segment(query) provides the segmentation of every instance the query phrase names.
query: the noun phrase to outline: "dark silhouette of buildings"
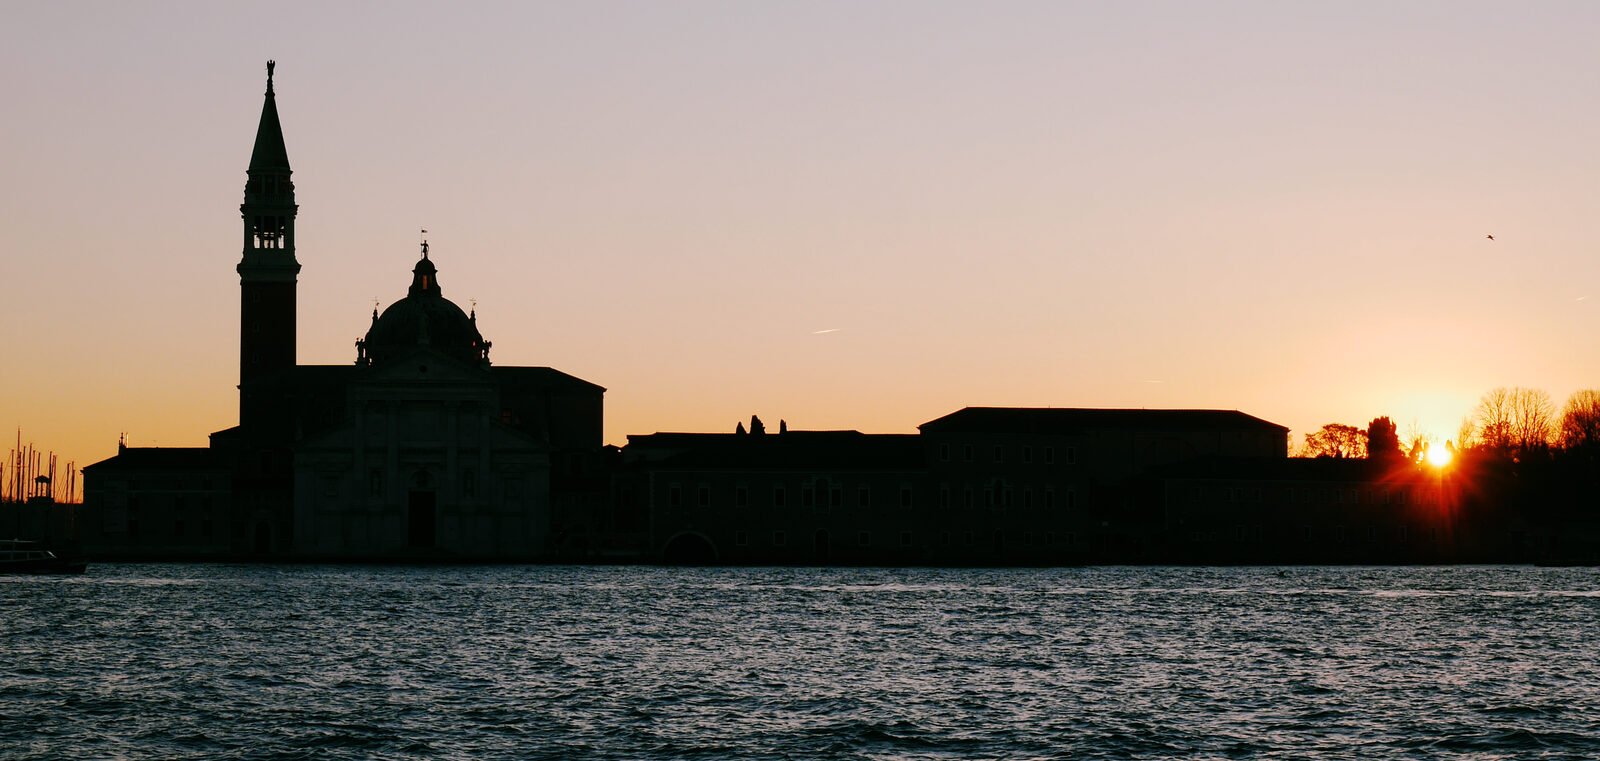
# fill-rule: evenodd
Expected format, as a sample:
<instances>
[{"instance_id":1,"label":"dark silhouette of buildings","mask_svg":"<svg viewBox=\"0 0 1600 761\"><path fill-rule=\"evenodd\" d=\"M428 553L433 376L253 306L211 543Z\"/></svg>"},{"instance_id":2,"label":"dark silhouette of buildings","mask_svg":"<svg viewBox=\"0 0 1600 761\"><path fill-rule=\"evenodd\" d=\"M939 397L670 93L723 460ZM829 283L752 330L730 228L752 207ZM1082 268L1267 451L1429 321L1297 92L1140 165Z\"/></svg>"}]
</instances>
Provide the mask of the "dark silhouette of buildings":
<instances>
[{"instance_id":1,"label":"dark silhouette of buildings","mask_svg":"<svg viewBox=\"0 0 1600 761\"><path fill-rule=\"evenodd\" d=\"M1195 562L1393 562L1525 559L1541 540L1518 517L1491 507L1507 493L1400 459L1374 462L1288 459L1286 428L1236 411L967 408L925 423L916 435L794 430L781 420L775 434L756 416L730 433L660 433L630 436L622 449L602 446L603 388L547 367L496 367L475 316L444 297L437 265L424 240L405 296L373 316L350 365L315 366L296 363L296 190L275 102L271 64L241 207L239 424L212 434L207 448L119 448L116 456L85 468L85 505L73 521L86 553L99 558L639 562L974 565ZM1600 555L1600 542L1573 546Z\"/></svg>"}]
</instances>

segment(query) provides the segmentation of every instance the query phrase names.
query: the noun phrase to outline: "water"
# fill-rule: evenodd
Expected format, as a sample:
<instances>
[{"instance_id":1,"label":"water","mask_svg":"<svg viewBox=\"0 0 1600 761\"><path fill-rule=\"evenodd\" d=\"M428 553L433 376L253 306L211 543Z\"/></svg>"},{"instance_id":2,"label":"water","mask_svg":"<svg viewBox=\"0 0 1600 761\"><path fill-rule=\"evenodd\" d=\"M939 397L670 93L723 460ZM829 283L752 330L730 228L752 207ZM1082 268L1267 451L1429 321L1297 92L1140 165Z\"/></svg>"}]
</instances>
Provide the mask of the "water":
<instances>
[{"instance_id":1,"label":"water","mask_svg":"<svg viewBox=\"0 0 1600 761\"><path fill-rule=\"evenodd\" d=\"M1593 759L1600 749L1600 579L1592 569L1483 568L1089 569L1015 570L299 567L131 564L94 566L84 578L0 577L0 758L65 758L950 758L1356 758Z\"/></svg>"}]
</instances>

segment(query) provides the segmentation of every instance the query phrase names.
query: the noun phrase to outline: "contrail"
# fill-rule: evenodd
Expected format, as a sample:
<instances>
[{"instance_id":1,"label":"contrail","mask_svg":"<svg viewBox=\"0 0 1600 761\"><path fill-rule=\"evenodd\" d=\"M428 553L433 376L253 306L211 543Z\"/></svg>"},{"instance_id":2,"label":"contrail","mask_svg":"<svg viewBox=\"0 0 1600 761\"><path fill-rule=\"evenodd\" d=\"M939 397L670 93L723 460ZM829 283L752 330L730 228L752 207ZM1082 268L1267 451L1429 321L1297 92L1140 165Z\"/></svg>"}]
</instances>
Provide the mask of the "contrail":
<instances>
[{"instance_id":1,"label":"contrail","mask_svg":"<svg viewBox=\"0 0 1600 761\"><path fill-rule=\"evenodd\" d=\"M831 328L829 329L818 330L812 332L812 335L818 335L831 333L838 332L842 330L841 328Z\"/></svg>"}]
</instances>

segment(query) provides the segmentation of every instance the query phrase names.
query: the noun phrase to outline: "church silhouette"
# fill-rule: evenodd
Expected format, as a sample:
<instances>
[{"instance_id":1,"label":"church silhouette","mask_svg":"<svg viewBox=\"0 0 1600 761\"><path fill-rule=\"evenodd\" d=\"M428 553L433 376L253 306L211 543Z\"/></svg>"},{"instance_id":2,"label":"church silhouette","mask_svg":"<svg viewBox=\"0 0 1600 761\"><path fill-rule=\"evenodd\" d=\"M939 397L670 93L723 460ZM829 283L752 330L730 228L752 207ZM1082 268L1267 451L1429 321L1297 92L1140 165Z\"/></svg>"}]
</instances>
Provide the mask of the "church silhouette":
<instances>
[{"instance_id":1,"label":"church silhouette","mask_svg":"<svg viewBox=\"0 0 1600 761\"><path fill-rule=\"evenodd\" d=\"M603 387L549 368L494 366L475 317L444 296L436 265L424 240L406 295L373 316L351 365L299 365L296 360L296 288L301 265L296 256L296 192L274 93L274 62L268 62L267 88L248 169L241 212L239 425L212 434L206 448L119 448L116 456L85 468L86 532L99 553L162 557L286 557L328 559L532 559L546 553L554 504L590 502L602 453Z\"/></svg>"}]
</instances>

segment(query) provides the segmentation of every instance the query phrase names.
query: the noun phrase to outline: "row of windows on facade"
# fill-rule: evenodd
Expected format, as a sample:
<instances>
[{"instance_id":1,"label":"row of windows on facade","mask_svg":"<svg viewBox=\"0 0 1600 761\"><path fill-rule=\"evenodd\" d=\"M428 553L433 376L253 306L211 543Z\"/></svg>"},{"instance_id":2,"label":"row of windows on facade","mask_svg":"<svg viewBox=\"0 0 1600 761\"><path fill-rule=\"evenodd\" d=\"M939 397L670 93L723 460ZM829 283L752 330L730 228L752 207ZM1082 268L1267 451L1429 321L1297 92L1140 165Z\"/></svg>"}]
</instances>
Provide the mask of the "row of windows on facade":
<instances>
[{"instance_id":1,"label":"row of windows on facade","mask_svg":"<svg viewBox=\"0 0 1600 761\"><path fill-rule=\"evenodd\" d=\"M1034 463L1034 448L1030 445L1020 446L1020 461L1025 464ZM1056 451L1054 446L1046 446L1041 449L1043 464L1056 464ZM992 462L1001 463L1006 461L1006 446L995 444L992 448ZM973 444L962 445L962 458L964 462L976 462L976 451ZM938 457L941 462L949 462L951 457L950 444L941 442L938 449ZM1063 460L1067 464L1077 464L1076 447L1065 447Z\"/></svg>"},{"instance_id":2,"label":"row of windows on facade","mask_svg":"<svg viewBox=\"0 0 1600 761\"><path fill-rule=\"evenodd\" d=\"M188 524L183 518L172 521L171 538L180 539L186 538ZM213 535L213 523L209 518L199 521L199 529L196 536L201 539L210 539ZM126 532L128 536L135 537L139 535L140 529L140 521L130 517L126 522Z\"/></svg>"},{"instance_id":3,"label":"row of windows on facade","mask_svg":"<svg viewBox=\"0 0 1600 761\"><path fill-rule=\"evenodd\" d=\"M459 486L461 496L469 498L477 497L478 485L475 469L465 468L460 471ZM383 470L378 468L369 469L369 497L380 498L384 496L386 481ZM411 487L421 490L430 490L434 488L434 479L427 471L420 471L412 476ZM503 482L506 497L521 497L521 483L519 479L508 479ZM338 482L336 478L325 479L324 488L326 496L333 497L338 495Z\"/></svg>"},{"instance_id":4,"label":"row of windows on facade","mask_svg":"<svg viewBox=\"0 0 1600 761\"><path fill-rule=\"evenodd\" d=\"M1076 542L1076 535L1070 531L1059 535L1055 532L1046 532L1044 536L1044 544L1051 547L1060 544L1071 545ZM770 547L786 547L788 542L787 532L779 530L771 533ZM872 532L860 530L857 534L856 546L862 548L872 548ZM903 548L914 547L914 531L900 531L898 538L898 545ZM734 537L734 544L739 547L748 547L750 543L748 531L736 531ZM972 547L977 545L976 533L965 531L962 537L963 546ZM940 532L939 547L954 547L951 532ZM1031 532L1024 532L1021 542L1023 546L1035 546L1036 536ZM992 544L997 547L1005 545L1004 532L995 531L992 536ZM818 540L818 545L826 545L827 539L823 537Z\"/></svg>"},{"instance_id":5,"label":"row of windows on facade","mask_svg":"<svg viewBox=\"0 0 1600 761\"><path fill-rule=\"evenodd\" d=\"M1019 506L1016 489L1012 487L990 488L981 490L984 508L1010 508ZM819 506L818 489L804 486L800 491L800 507L811 508ZM825 488L827 507L840 509L844 502L844 489L839 487ZM856 507L869 508L873 506L872 487L862 486L857 489ZM912 509L915 505L914 490L907 485L899 489L899 508ZM668 491L668 507L678 508L683 506L681 484L670 484ZM699 485L696 490L696 507L711 507L711 488L707 485ZM749 488L741 485L734 488L734 507L743 508L749 506ZM1057 508L1057 493L1054 487L1046 487L1042 493L1042 507L1048 510ZM945 510L953 506L953 489L942 484L939 490L939 507ZM780 485L772 488L772 506L776 508L786 507L787 495L785 487ZM1033 488L1023 488L1021 492L1020 508L1031 509L1035 507L1035 494ZM975 508L975 490L969 487L961 490L961 506L965 509ZM1065 493L1065 508L1075 508L1075 490L1068 489Z\"/></svg>"},{"instance_id":6,"label":"row of windows on facade","mask_svg":"<svg viewBox=\"0 0 1600 761\"><path fill-rule=\"evenodd\" d=\"M1305 543L1326 542L1341 544L1357 541L1373 544L1392 539L1402 543L1411 542L1414 534L1420 534L1426 541L1436 543L1445 535L1439 526L1430 526L1416 533L1408 523L1392 527L1369 525L1362 531L1350 532L1344 524L1328 527L1301 526L1295 534ZM1213 530L1197 530L1186 533L1188 541L1195 543L1212 543L1222 541L1224 536L1230 536L1233 543L1260 543L1279 540L1277 536L1270 536L1262 525L1236 525L1230 533Z\"/></svg>"},{"instance_id":7,"label":"row of windows on facade","mask_svg":"<svg viewBox=\"0 0 1600 761\"><path fill-rule=\"evenodd\" d=\"M1278 492L1284 501L1300 504L1310 504L1314 503L1347 505L1426 505L1435 501L1437 490L1434 486L1422 485L1412 489L1398 488L1392 492L1389 488L1371 489L1347 488L1285 488ZM1263 491L1262 487L1233 487L1208 489L1204 487L1194 487L1191 491L1191 501L1198 503L1205 502L1219 502L1224 494L1228 503L1262 502Z\"/></svg>"}]
</instances>

